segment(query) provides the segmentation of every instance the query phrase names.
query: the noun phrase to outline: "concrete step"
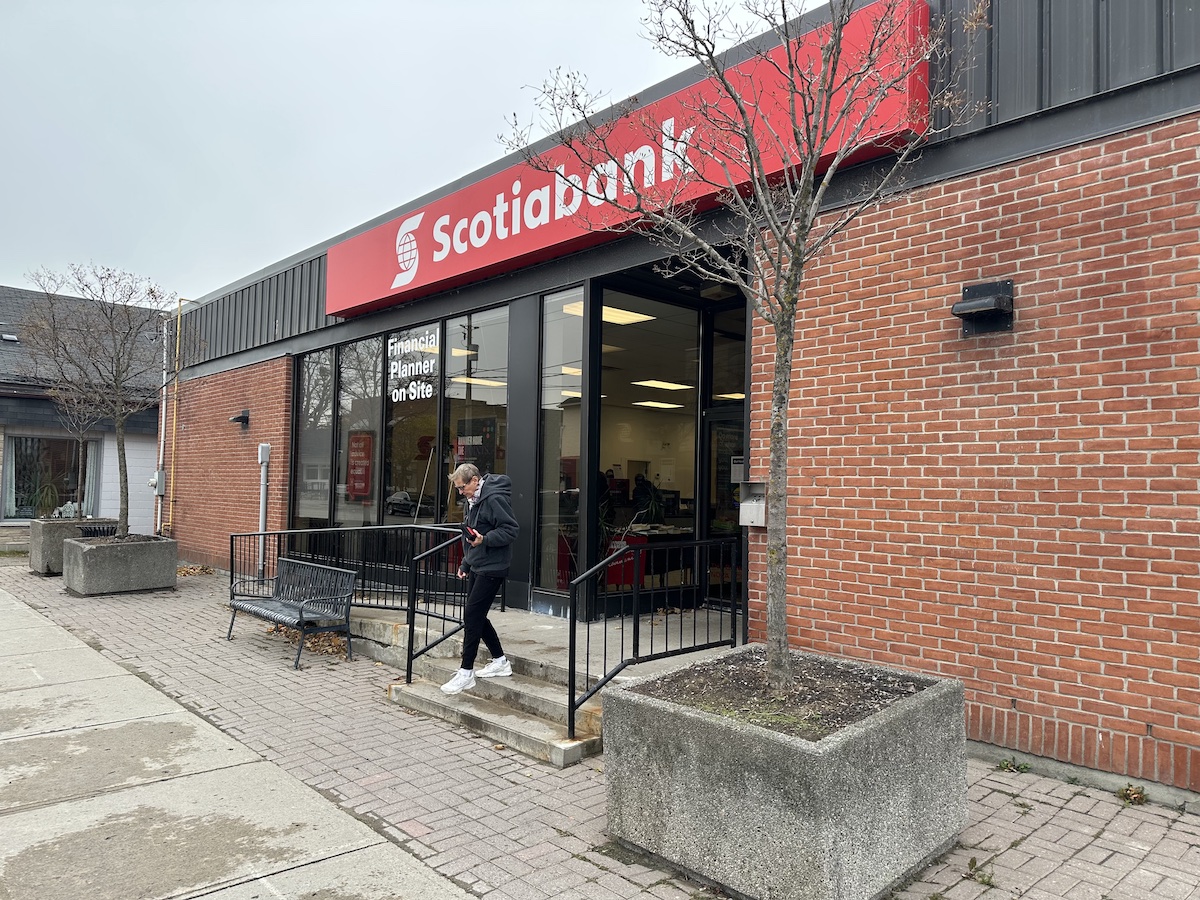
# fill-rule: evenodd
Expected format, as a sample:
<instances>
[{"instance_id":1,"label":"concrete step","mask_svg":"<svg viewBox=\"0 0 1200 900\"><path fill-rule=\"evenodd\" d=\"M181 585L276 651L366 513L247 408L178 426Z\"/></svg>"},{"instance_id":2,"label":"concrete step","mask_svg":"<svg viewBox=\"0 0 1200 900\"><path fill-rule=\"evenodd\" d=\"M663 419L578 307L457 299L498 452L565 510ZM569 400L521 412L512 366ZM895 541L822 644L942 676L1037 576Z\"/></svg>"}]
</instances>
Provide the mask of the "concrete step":
<instances>
[{"instance_id":1,"label":"concrete step","mask_svg":"<svg viewBox=\"0 0 1200 900\"><path fill-rule=\"evenodd\" d=\"M558 768L566 768L602 751L600 734L585 734L577 730L577 738L572 740L567 737L565 725L549 721L481 695L475 690L453 695L442 694L439 683L420 678L408 685L401 683L389 686L389 699L407 708L459 725L534 758L545 761ZM477 686L489 680L477 678Z\"/></svg>"},{"instance_id":2,"label":"concrete step","mask_svg":"<svg viewBox=\"0 0 1200 900\"><path fill-rule=\"evenodd\" d=\"M542 675L543 667L536 662L519 657L508 657L515 671L512 676L497 678L476 678L476 686L471 693L497 702L517 710L565 727L568 720L568 693L565 684L547 680ZM425 680L441 685L450 680L458 669L459 659L430 657L417 660L415 668ZM601 734L601 704L597 696L591 699L578 710L576 717L576 730L583 733Z\"/></svg>"}]
</instances>

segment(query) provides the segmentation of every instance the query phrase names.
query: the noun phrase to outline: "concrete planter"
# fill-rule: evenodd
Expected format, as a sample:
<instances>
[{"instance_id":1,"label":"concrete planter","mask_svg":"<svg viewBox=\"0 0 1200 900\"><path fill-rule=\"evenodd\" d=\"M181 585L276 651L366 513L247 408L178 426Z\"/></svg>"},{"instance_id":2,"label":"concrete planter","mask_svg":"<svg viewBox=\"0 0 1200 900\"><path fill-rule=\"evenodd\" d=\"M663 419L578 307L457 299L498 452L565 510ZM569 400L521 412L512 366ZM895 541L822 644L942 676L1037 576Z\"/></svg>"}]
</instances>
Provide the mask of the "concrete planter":
<instances>
[{"instance_id":1,"label":"concrete planter","mask_svg":"<svg viewBox=\"0 0 1200 900\"><path fill-rule=\"evenodd\" d=\"M178 561L178 546L175 540L157 537L147 541L108 543L106 538L70 540L63 541L63 578L66 589L76 595L83 596L174 588L176 584Z\"/></svg>"},{"instance_id":2,"label":"concrete planter","mask_svg":"<svg viewBox=\"0 0 1200 900\"><path fill-rule=\"evenodd\" d=\"M776 900L863 900L884 896L889 889L951 846L967 821L963 686L960 682L917 677L927 687L815 743L634 692L630 688L654 680L653 676L606 690L602 695L609 834L618 840L651 853L738 896Z\"/></svg>"},{"instance_id":3,"label":"concrete planter","mask_svg":"<svg viewBox=\"0 0 1200 900\"><path fill-rule=\"evenodd\" d=\"M79 525L110 525L115 526L118 521L114 518L92 518L88 519L34 519L30 521L30 568L34 573L44 575L54 575L61 574L63 570L63 541L68 538L76 538L80 536Z\"/></svg>"}]
</instances>

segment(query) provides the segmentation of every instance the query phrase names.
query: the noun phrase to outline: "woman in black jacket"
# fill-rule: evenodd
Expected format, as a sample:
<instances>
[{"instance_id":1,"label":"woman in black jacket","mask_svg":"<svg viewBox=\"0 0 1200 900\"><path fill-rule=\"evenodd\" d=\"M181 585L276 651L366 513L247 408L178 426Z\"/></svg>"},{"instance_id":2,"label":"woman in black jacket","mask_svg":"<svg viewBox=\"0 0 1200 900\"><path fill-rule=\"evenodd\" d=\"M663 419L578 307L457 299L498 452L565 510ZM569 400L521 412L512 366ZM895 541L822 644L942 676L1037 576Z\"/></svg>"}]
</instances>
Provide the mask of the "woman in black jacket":
<instances>
[{"instance_id":1,"label":"woman in black jacket","mask_svg":"<svg viewBox=\"0 0 1200 900\"><path fill-rule=\"evenodd\" d=\"M489 609L508 573L512 554L512 545L520 529L511 509L512 484L507 475L482 475L474 464L463 464L456 468L449 479L467 503L463 526L464 555L458 571L459 578L470 578L464 616L464 632L461 668L441 689L445 694L456 694L475 686L474 664L481 638L493 659L478 673L480 677L503 677L512 675L511 665L505 657L498 634L488 618Z\"/></svg>"}]
</instances>

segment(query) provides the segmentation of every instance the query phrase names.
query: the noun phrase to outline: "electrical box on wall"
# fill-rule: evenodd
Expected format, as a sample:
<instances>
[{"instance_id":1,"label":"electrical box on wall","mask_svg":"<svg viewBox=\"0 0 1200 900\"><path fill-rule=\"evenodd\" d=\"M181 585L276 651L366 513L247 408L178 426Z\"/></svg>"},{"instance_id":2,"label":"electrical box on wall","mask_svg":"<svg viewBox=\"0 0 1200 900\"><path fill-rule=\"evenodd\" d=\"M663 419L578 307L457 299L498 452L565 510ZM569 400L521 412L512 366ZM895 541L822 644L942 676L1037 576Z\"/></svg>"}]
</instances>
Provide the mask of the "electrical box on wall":
<instances>
[{"instance_id":1,"label":"electrical box on wall","mask_svg":"<svg viewBox=\"0 0 1200 900\"><path fill-rule=\"evenodd\" d=\"M766 527L766 484L762 482L741 482L739 488L740 503L739 510L739 522L740 526L757 527Z\"/></svg>"}]
</instances>

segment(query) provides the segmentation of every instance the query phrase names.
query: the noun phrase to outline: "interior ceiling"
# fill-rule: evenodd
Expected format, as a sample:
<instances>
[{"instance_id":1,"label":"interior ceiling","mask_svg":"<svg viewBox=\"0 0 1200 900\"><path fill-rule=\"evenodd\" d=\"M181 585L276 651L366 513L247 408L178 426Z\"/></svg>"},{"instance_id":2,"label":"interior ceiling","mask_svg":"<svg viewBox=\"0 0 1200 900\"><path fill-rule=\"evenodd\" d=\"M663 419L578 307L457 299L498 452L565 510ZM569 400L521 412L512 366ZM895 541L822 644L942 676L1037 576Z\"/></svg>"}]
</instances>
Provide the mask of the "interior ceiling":
<instances>
[{"instance_id":1,"label":"interior ceiling","mask_svg":"<svg viewBox=\"0 0 1200 900\"><path fill-rule=\"evenodd\" d=\"M652 320L628 325L605 323L603 342L608 349L602 355L604 405L638 408L652 413L694 415L698 394L699 362L699 310L726 305L729 299L713 300L702 297L700 292L714 285L688 271L665 277L653 265L646 265L604 280L606 305L655 316ZM662 390L632 384L646 379L692 385L692 390ZM653 400L681 404L681 409L660 409L633 406L637 401Z\"/></svg>"}]
</instances>

